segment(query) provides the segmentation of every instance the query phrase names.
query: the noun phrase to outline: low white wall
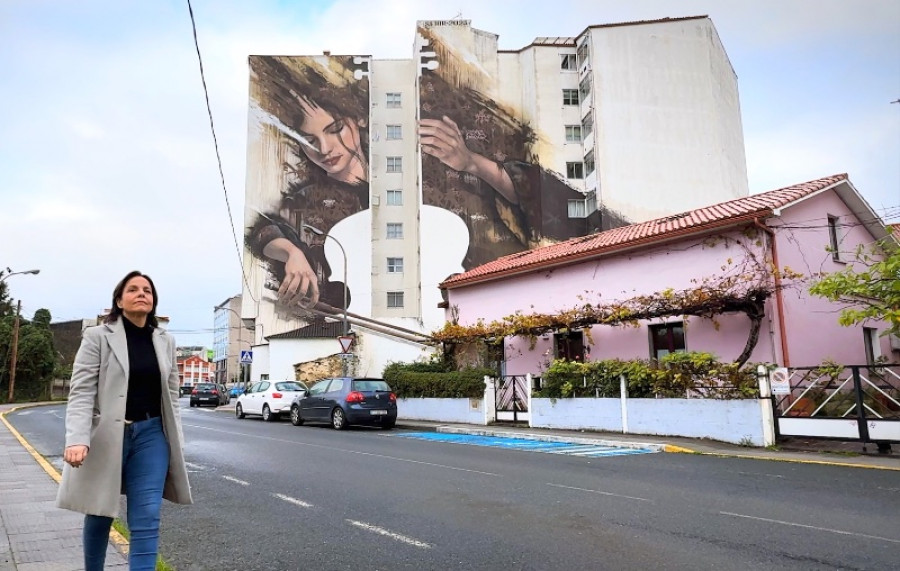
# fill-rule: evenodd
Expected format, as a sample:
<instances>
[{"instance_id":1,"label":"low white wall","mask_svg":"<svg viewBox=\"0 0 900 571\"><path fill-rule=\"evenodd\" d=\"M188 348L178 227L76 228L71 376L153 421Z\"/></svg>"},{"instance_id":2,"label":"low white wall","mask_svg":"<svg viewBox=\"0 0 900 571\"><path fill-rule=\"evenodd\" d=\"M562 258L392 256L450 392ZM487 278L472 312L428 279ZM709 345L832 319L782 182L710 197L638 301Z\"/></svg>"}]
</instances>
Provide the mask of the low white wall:
<instances>
[{"instance_id":1,"label":"low white wall","mask_svg":"<svg viewBox=\"0 0 900 571\"><path fill-rule=\"evenodd\" d=\"M440 422L455 422L482 425L486 425L484 399L448 398L397 398L398 419L417 420L424 420Z\"/></svg>"},{"instance_id":2,"label":"low white wall","mask_svg":"<svg viewBox=\"0 0 900 571\"><path fill-rule=\"evenodd\" d=\"M759 401L753 399L739 400L689 399L627 399L628 411L629 433L680 436L695 438L706 438L738 444L751 444L755 446L766 446L763 429L762 410Z\"/></svg>"},{"instance_id":3,"label":"low white wall","mask_svg":"<svg viewBox=\"0 0 900 571\"><path fill-rule=\"evenodd\" d=\"M564 399L532 398L530 402L531 410L531 419L530 426L535 427L563 429L582 429L621 432L623 426L621 410L621 400L612 398L568 398Z\"/></svg>"}]
</instances>

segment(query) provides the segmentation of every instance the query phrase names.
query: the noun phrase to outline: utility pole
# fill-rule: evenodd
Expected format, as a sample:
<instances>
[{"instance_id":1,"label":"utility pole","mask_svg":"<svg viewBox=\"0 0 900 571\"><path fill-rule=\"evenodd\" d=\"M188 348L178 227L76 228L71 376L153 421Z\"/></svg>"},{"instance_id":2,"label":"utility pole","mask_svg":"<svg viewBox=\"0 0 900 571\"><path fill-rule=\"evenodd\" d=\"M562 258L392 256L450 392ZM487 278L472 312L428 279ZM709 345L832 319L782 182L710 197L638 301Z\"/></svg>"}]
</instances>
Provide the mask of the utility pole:
<instances>
[{"instance_id":1,"label":"utility pole","mask_svg":"<svg viewBox=\"0 0 900 571\"><path fill-rule=\"evenodd\" d=\"M14 322L12 345L12 351L10 375L9 385L8 402L13 402L14 396L14 389L17 360L17 351L19 327L19 319L21 307L21 300L18 300L16 314Z\"/></svg>"}]
</instances>

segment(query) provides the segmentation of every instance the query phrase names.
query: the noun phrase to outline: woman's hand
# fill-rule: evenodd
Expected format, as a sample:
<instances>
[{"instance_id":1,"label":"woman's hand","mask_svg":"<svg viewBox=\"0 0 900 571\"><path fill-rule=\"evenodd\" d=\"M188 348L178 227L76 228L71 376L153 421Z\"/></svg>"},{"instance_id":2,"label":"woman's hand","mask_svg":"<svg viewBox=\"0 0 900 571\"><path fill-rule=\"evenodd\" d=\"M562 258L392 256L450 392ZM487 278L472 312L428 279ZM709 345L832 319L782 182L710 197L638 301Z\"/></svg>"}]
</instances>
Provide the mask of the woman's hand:
<instances>
[{"instance_id":1,"label":"woman's hand","mask_svg":"<svg viewBox=\"0 0 900 571\"><path fill-rule=\"evenodd\" d=\"M452 169L464 172L473 172L474 168L473 159L473 153L467 148L462 134L456 123L445 115L441 120L433 119L420 119L419 132L420 143L423 152L436 158Z\"/></svg>"},{"instance_id":2,"label":"woman's hand","mask_svg":"<svg viewBox=\"0 0 900 571\"><path fill-rule=\"evenodd\" d=\"M88 446L82 445L73 445L65 448L64 455L64 461L74 468L79 468L85 460L89 450Z\"/></svg>"},{"instance_id":3,"label":"woman's hand","mask_svg":"<svg viewBox=\"0 0 900 571\"><path fill-rule=\"evenodd\" d=\"M286 304L297 304L303 307L314 307L317 303L319 298L318 277L310 265L306 257L300 249L293 247L285 262L285 276L278 291L279 299Z\"/></svg>"}]
</instances>

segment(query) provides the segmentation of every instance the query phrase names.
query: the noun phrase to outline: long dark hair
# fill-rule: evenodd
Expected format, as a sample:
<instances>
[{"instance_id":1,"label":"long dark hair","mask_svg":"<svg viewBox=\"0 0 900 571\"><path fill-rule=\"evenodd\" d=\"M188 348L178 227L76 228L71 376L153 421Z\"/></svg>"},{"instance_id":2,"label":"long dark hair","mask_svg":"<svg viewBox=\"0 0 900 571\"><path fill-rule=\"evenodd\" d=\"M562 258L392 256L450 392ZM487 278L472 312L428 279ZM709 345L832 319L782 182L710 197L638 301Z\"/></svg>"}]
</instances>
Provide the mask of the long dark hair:
<instances>
[{"instance_id":1,"label":"long dark hair","mask_svg":"<svg viewBox=\"0 0 900 571\"><path fill-rule=\"evenodd\" d=\"M117 302L121 300L127 283L133 278L138 277L142 277L148 281L150 285L153 298L152 308L147 317L147 323L154 328L158 327L158 321L156 315L156 311L158 304L158 297L156 288L151 278L147 275L139 271L135 270L128 273L115 287L113 292L112 303L109 315L105 319L105 323L114 323L123 313Z\"/></svg>"}]
</instances>

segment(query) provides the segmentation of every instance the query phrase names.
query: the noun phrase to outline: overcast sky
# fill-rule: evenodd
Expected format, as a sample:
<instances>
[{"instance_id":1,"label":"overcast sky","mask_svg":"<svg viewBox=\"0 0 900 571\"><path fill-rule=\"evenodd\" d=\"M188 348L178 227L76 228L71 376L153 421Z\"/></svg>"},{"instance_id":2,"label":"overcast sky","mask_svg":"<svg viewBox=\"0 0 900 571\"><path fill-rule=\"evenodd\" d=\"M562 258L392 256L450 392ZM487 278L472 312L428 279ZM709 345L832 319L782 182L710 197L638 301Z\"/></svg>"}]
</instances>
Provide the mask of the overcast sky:
<instances>
[{"instance_id":1,"label":"overcast sky","mask_svg":"<svg viewBox=\"0 0 900 571\"><path fill-rule=\"evenodd\" d=\"M28 318L39 308L49 308L55 322L93 316L109 306L113 286L126 272L137 268L153 276L160 293L160 314L168 316L180 345L212 345L213 307L241 290L240 265L214 152L186 0L0 0L0 243L0 266L20 271L39 267L40 275L13 276L7 284ZM243 216L249 54L369 54L377 58L411 58L416 20L464 17L476 28L499 34L500 49L518 49L539 36L576 36L588 25L709 14L738 76L751 193L761 192L845 171L878 215L900 222L900 102L900 55L900 3L896 0L709 0L342 0L192 0L234 225L240 241Z\"/></svg>"}]
</instances>

